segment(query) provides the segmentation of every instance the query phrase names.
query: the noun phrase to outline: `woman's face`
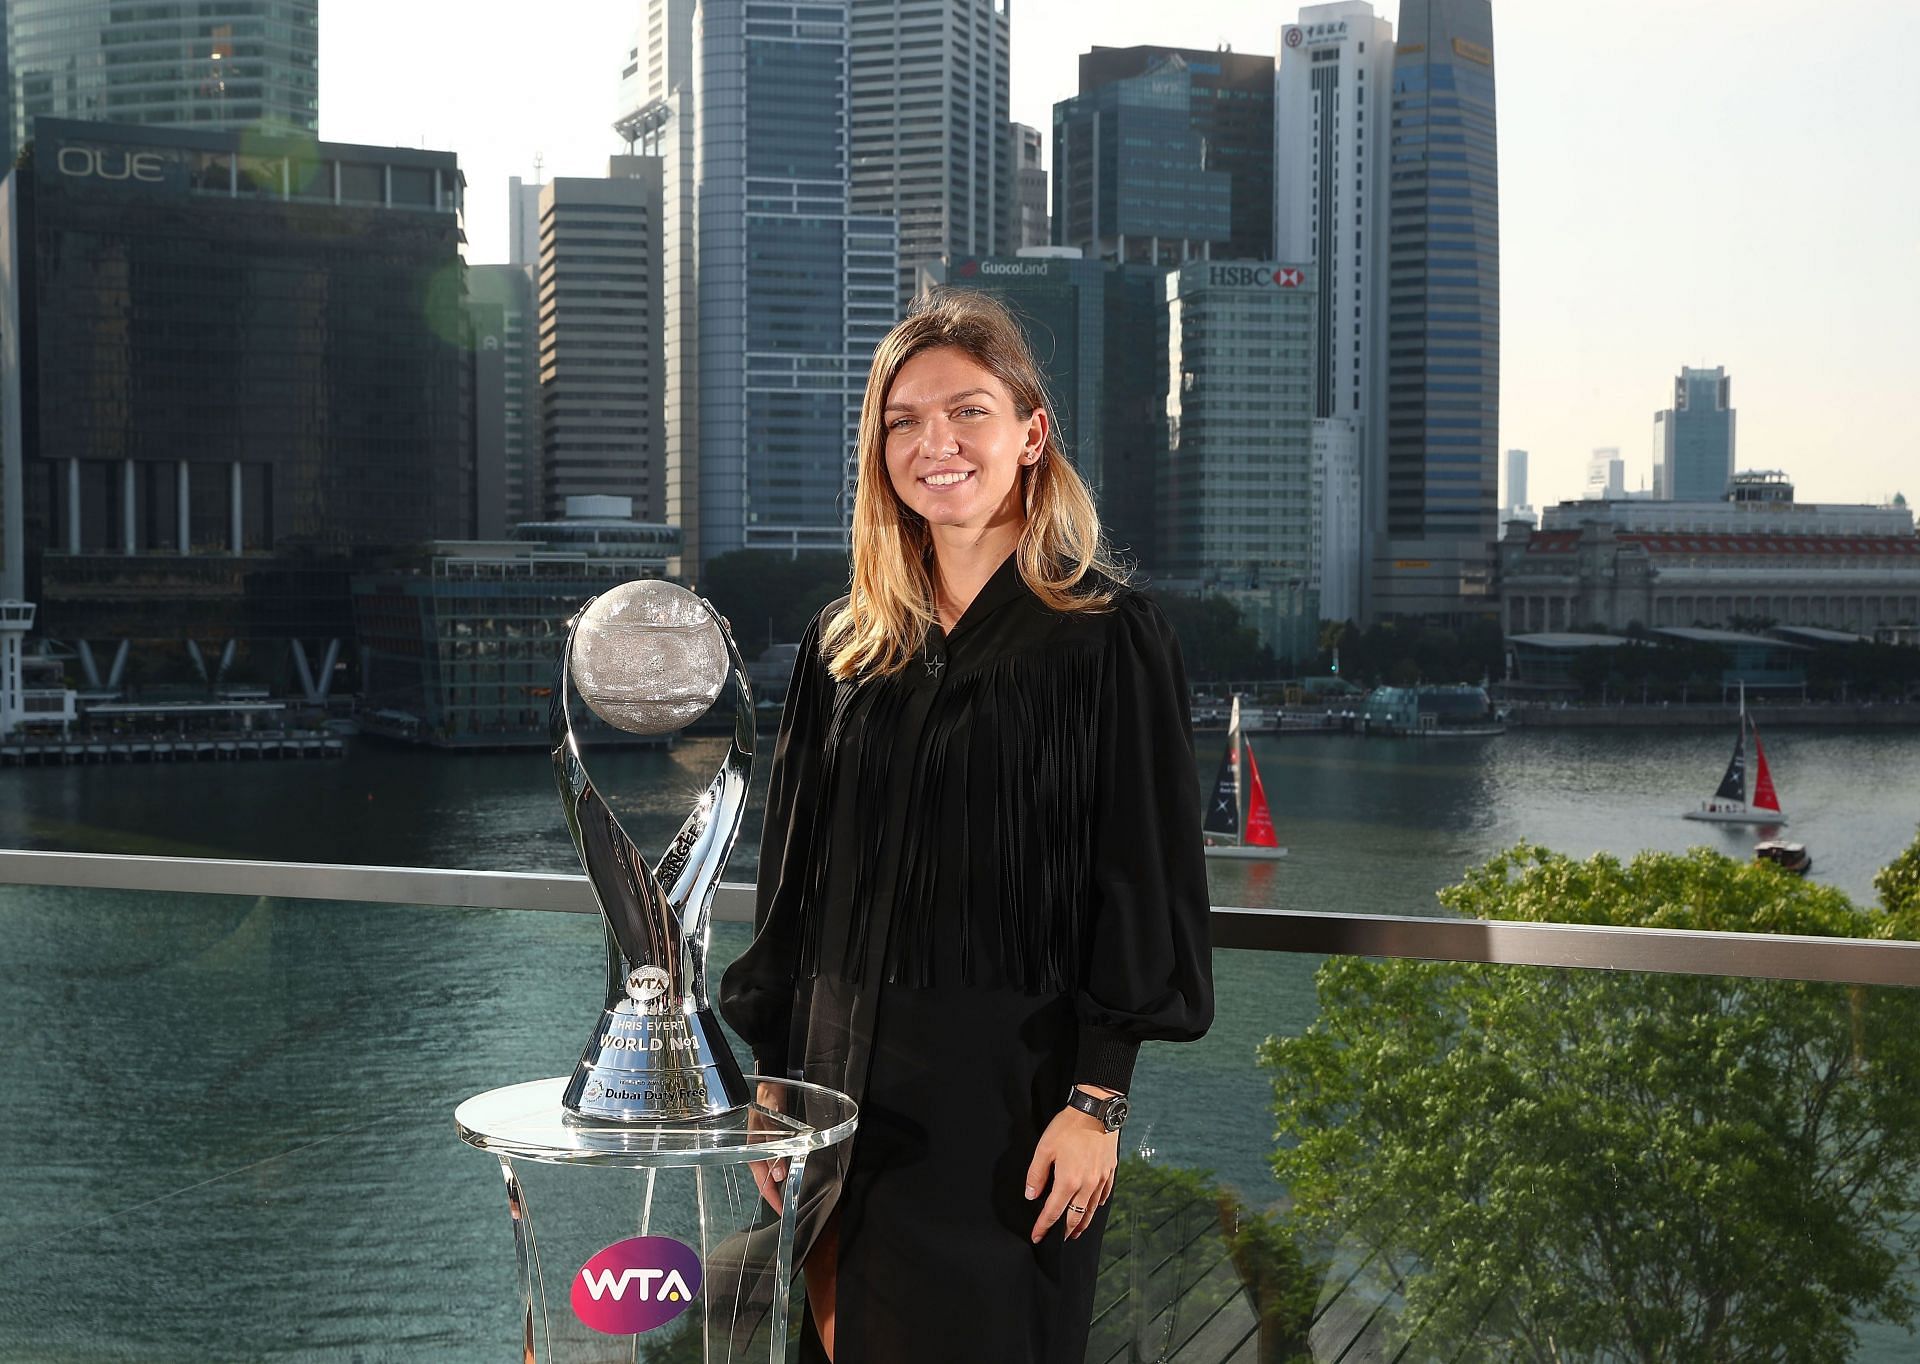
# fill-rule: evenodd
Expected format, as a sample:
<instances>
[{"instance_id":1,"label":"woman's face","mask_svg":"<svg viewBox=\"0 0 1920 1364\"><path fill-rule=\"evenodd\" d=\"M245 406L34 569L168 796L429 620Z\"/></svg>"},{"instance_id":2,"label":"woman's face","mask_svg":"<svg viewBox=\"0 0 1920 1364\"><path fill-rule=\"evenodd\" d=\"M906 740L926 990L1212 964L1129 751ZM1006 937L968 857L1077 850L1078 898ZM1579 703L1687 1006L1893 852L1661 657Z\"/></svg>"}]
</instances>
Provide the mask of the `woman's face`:
<instances>
[{"instance_id":1,"label":"woman's face","mask_svg":"<svg viewBox=\"0 0 1920 1364\"><path fill-rule=\"evenodd\" d=\"M1038 461L1046 439L1047 417L1043 409L1021 418L1003 382L957 347L941 347L919 352L899 369L885 400L886 464L892 486L903 503L933 526L976 530L1024 518L1019 470Z\"/></svg>"}]
</instances>

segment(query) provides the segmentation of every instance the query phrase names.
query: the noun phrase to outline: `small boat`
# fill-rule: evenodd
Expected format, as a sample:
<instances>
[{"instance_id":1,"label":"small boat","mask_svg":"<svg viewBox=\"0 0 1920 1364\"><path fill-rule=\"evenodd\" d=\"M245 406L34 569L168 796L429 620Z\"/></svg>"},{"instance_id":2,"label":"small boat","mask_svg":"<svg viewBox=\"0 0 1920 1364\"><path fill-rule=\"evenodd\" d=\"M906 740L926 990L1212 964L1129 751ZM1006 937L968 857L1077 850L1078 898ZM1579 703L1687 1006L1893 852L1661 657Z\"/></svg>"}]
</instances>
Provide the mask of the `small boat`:
<instances>
[{"instance_id":1,"label":"small boat","mask_svg":"<svg viewBox=\"0 0 1920 1364\"><path fill-rule=\"evenodd\" d=\"M1250 798L1244 824L1242 818L1241 752L1243 744L1240 704L1237 694L1233 699L1229 721L1228 742L1203 824L1207 857L1253 860L1276 860L1287 856L1287 850L1279 846L1250 742L1245 744L1245 758L1249 781Z\"/></svg>"},{"instance_id":2,"label":"small boat","mask_svg":"<svg viewBox=\"0 0 1920 1364\"><path fill-rule=\"evenodd\" d=\"M1789 822L1781 809L1757 730L1745 709L1742 686L1739 726L1730 762L1714 795L1701 803L1698 809L1685 812L1683 817L1707 822L1780 826ZM1752 736L1755 760L1755 776L1751 801L1747 795L1745 777L1744 742L1750 732Z\"/></svg>"},{"instance_id":3,"label":"small boat","mask_svg":"<svg viewBox=\"0 0 1920 1364\"><path fill-rule=\"evenodd\" d=\"M1756 861L1769 862L1793 874L1804 876L1811 870L1811 859L1803 844L1775 839L1756 843L1754 850Z\"/></svg>"}]
</instances>

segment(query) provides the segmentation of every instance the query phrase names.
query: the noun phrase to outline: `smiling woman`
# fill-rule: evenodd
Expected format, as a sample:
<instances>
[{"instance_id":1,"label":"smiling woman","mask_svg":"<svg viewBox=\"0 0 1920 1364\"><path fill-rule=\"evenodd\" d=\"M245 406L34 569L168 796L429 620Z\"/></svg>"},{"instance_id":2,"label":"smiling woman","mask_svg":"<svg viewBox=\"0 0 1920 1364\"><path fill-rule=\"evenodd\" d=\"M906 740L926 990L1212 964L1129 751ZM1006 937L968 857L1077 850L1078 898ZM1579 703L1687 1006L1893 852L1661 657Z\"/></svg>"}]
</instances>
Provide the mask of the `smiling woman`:
<instances>
[{"instance_id":1,"label":"smiling woman","mask_svg":"<svg viewBox=\"0 0 1920 1364\"><path fill-rule=\"evenodd\" d=\"M1017 324L1000 304L980 293L932 294L877 349L862 418L851 594L816 617L802 644L777 743L761 853L755 942L725 975L720 1004L767 1074L799 1077L851 1093L861 1102L861 1124L846 1156L805 1167L799 1232L814 1330L803 1359L1055 1361L1084 1356L1098 1255L1135 1056L1142 1040L1197 1038L1213 1016L1205 881L1184 672L1167 622L1104 556L1091 498L1057 442L1036 368ZM955 1321L952 1284L984 1285L1000 1311ZM784 1170L758 1172L770 1201Z\"/></svg>"}]
</instances>

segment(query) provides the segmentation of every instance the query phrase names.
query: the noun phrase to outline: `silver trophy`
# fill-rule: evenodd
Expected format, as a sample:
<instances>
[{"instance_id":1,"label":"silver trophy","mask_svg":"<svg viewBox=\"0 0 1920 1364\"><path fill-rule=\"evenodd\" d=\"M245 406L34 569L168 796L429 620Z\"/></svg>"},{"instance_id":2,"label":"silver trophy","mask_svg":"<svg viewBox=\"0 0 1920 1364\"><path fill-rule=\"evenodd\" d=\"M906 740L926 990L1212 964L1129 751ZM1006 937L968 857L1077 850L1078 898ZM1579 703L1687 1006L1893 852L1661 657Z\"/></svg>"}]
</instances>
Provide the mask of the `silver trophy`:
<instances>
[{"instance_id":1,"label":"silver trophy","mask_svg":"<svg viewBox=\"0 0 1920 1364\"><path fill-rule=\"evenodd\" d=\"M709 1004L706 979L711 903L743 816L755 739L753 701L743 661L723 623L708 603L685 589L661 580L623 583L587 603L572 621L549 716L555 770L568 824L607 929L608 983L603 1014L563 1094L562 1107L580 1118L612 1122L656 1122L709 1118L748 1103L747 1085ZM640 735L677 731L710 709L732 672L737 712L732 745L718 772L669 847L651 869L585 769L572 718L572 692L611 727Z\"/></svg>"}]
</instances>

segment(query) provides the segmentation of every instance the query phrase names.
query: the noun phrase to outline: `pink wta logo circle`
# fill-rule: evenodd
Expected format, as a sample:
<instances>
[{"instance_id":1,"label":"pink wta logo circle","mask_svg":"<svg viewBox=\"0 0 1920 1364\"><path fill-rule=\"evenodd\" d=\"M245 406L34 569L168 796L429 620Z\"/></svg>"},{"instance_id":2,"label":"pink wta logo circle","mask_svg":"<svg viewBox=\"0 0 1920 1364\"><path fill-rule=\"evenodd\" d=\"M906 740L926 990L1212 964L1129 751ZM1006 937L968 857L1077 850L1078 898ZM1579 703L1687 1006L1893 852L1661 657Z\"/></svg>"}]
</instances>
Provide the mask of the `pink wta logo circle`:
<instances>
[{"instance_id":1,"label":"pink wta logo circle","mask_svg":"<svg viewBox=\"0 0 1920 1364\"><path fill-rule=\"evenodd\" d=\"M571 1287L571 1305L576 1316L591 1329L605 1334L631 1335L653 1330L674 1320L688 1308L700 1290L702 1275L698 1254L690 1247L670 1237L646 1236L621 1240L594 1254L576 1275Z\"/></svg>"}]
</instances>

